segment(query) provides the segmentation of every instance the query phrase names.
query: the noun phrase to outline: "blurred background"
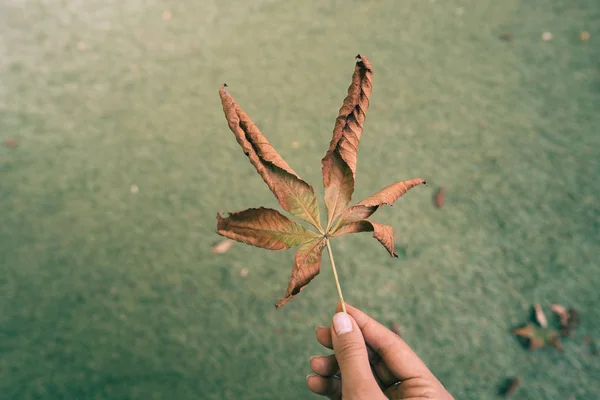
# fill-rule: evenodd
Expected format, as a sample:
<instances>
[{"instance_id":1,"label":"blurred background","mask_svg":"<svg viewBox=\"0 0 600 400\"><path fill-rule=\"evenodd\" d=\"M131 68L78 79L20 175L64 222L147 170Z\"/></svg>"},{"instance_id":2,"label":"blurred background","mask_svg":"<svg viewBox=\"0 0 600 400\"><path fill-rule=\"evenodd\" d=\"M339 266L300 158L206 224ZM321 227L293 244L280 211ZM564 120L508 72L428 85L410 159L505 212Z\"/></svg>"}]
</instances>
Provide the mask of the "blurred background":
<instances>
[{"instance_id":1,"label":"blurred background","mask_svg":"<svg viewBox=\"0 0 600 400\"><path fill-rule=\"evenodd\" d=\"M328 260L324 259L322 273L295 299L278 311L272 306L285 293L294 251L271 252L236 243L226 253L214 254L216 213L258 206L278 207L274 198L242 153L224 118L217 89L223 83L290 165L322 195L320 163L330 141L334 122L350 81L357 52L370 58L374 69L374 89L359 152L356 202L392 182L417 177L426 178L431 186L415 188L393 206L380 210L374 220L394 226L399 259L392 259L369 234L346 236L333 243L345 298L385 324L396 323L402 335L458 399L494 399L506 377L520 377L517 399L596 399L599 391L600 358L590 347L600 339L600 233L600 3L595 0L506 0L304 1L5 0L0 3L0 397L4 399L248 399L315 398L304 385L311 354L325 353L314 338L315 325L328 325L338 298ZM510 332L527 321L533 303L542 303L552 324L551 302L579 309L581 324L559 351L548 346L530 353ZM446 204L436 209L431 197L443 185Z\"/></svg>"}]
</instances>

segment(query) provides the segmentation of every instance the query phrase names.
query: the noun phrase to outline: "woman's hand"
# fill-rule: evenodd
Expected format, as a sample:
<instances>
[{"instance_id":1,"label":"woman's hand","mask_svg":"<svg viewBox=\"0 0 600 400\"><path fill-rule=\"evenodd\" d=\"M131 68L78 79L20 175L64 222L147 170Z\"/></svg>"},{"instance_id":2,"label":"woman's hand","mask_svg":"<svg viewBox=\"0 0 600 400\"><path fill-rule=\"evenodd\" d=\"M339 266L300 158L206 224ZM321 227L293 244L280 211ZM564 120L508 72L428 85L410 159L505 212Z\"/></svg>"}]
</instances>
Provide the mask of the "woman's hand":
<instances>
[{"instance_id":1,"label":"woman's hand","mask_svg":"<svg viewBox=\"0 0 600 400\"><path fill-rule=\"evenodd\" d=\"M334 399L354 400L405 399L417 400L422 399L437 399L452 400L453 398L409 346L397 335L361 311L346 303L347 314L341 312L341 305L338 306L330 328L317 327L316 335L319 343L328 348L334 350L334 354L327 356L313 356L310 361L311 368L315 373L307 377L308 388L315 393Z\"/></svg>"}]
</instances>

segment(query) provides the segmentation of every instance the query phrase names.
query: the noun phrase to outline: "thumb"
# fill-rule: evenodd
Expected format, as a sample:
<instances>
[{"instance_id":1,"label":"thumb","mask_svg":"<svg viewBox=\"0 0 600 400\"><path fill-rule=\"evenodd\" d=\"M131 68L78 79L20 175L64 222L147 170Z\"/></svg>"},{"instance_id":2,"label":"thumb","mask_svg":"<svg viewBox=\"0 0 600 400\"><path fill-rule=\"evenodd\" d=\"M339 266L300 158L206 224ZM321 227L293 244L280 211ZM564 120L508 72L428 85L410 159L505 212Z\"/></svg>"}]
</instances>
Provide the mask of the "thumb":
<instances>
[{"instance_id":1,"label":"thumb","mask_svg":"<svg viewBox=\"0 0 600 400\"><path fill-rule=\"evenodd\" d=\"M374 393L381 392L374 377L369 363L367 350L363 335L354 319L347 313L341 312L334 315L332 323L332 337L334 353L340 369L342 377L342 393L347 396L349 394L354 396L362 394L372 396Z\"/></svg>"}]
</instances>

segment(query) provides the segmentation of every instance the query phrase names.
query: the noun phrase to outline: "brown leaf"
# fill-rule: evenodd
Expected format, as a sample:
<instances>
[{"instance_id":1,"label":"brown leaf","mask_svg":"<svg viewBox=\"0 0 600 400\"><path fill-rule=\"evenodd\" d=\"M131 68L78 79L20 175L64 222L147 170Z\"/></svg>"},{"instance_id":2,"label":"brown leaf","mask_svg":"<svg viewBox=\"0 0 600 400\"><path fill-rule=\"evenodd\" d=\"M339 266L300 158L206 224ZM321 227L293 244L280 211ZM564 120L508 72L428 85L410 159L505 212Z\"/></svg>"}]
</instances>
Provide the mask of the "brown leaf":
<instances>
[{"instance_id":1,"label":"brown leaf","mask_svg":"<svg viewBox=\"0 0 600 400\"><path fill-rule=\"evenodd\" d=\"M561 327L563 327L563 328L568 326L568 321L569 317L567 309L563 306L558 304L552 304L551 307L552 311L559 317Z\"/></svg>"},{"instance_id":2,"label":"brown leaf","mask_svg":"<svg viewBox=\"0 0 600 400\"><path fill-rule=\"evenodd\" d=\"M18 145L18 143L16 139L12 138L9 138L4 141L5 148L16 148Z\"/></svg>"},{"instance_id":3,"label":"brown leaf","mask_svg":"<svg viewBox=\"0 0 600 400\"><path fill-rule=\"evenodd\" d=\"M437 208L441 208L444 206L445 202L445 189L444 187L440 187L436 192L434 196L434 203Z\"/></svg>"},{"instance_id":4,"label":"brown leaf","mask_svg":"<svg viewBox=\"0 0 600 400\"><path fill-rule=\"evenodd\" d=\"M343 212L338 225L340 226L346 223L367 219L377 211L383 204L391 205L399 198L415 186L422 184L427 184L424 180L419 178L397 182L391 185L390 185L355 205L348 208Z\"/></svg>"},{"instance_id":5,"label":"brown leaf","mask_svg":"<svg viewBox=\"0 0 600 400\"><path fill-rule=\"evenodd\" d=\"M272 250L282 250L294 247L303 244L320 237L318 234L308 230L297 223L287 218L276 210L261 207L259 208L253 208L238 212L231 213L228 217L224 218L217 214L218 225L217 226L217 232L221 235L247 244Z\"/></svg>"},{"instance_id":6,"label":"brown leaf","mask_svg":"<svg viewBox=\"0 0 600 400\"><path fill-rule=\"evenodd\" d=\"M536 320L541 327L546 328L548 327L548 324L547 319L540 304L535 304L534 307Z\"/></svg>"},{"instance_id":7,"label":"brown leaf","mask_svg":"<svg viewBox=\"0 0 600 400\"><path fill-rule=\"evenodd\" d=\"M505 33L501 35L500 38L505 41L511 41L513 39L513 35L510 33Z\"/></svg>"},{"instance_id":8,"label":"brown leaf","mask_svg":"<svg viewBox=\"0 0 600 400\"><path fill-rule=\"evenodd\" d=\"M521 328L514 330L513 334L525 340L527 343L529 350L534 350L539 348L544 347L545 343L544 339L539 336L538 335L537 329L535 325L531 323L529 323Z\"/></svg>"},{"instance_id":9,"label":"brown leaf","mask_svg":"<svg viewBox=\"0 0 600 400\"><path fill-rule=\"evenodd\" d=\"M330 146L322 162L323 179L328 218L326 230L321 227L316 197L313 188L300 178L281 157L223 86L219 90L224 112L230 128L249 160L274 194L284 209L316 227L319 233L311 232L274 210L264 208L250 209L230 214L227 218L217 214L218 233L231 239L272 250L280 250L301 245L295 256L295 262L285 296L275 306L281 307L300 292L320 271L322 252L332 236L340 236L347 233L371 231L376 239L380 241L392 256L396 256L394 249L393 231L391 227L367 220L382 204L391 204L413 186L425 182L419 179L397 183L386 188L358 204L348 212L345 219L340 218L350 201L354 190L356 174L357 152L369 103L373 73L369 60L359 55L349 89L336 121ZM291 148L300 148L300 141L294 140ZM243 276L248 272L245 268L239 273ZM336 283L341 295L336 273Z\"/></svg>"},{"instance_id":10,"label":"brown leaf","mask_svg":"<svg viewBox=\"0 0 600 400\"><path fill-rule=\"evenodd\" d=\"M548 339L551 345L559 351L563 352L563 347L561 342L560 341L558 334L554 332L552 332L548 335Z\"/></svg>"},{"instance_id":11,"label":"brown leaf","mask_svg":"<svg viewBox=\"0 0 600 400\"><path fill-rule=\"evenodd\" d=\"M348 89L347 95L337 117L330 146L322 162L323 181L325 189L325 201L328 212L328 222L326 226L330 227L334 220L340 215L350 202L354 190L357 162L357 153L371 93L373 72L369 60L365 57L358 55L354 73L352 77L352 82Z\"/></svg>"},{"instance_id":12,"label":"brown leaf","mask_svg":"<svg viewBox=\"0 0 600 400\"><path fill-rule=\"evenodd\" d=\"M295 256L295 260L288 286L284 296L280 301L276 303L275 307L278 308L284 305L303 290L314 277L319 274L321 265L322 252L327 240L324 237L306 244L297 251Z\"/></svg>"},{"instance_id":13,"label":"brown leaf","mask_svg":"<svg viewBox=\"0 0 600 400\"><path fill-rule=\"evenodd\" d=\"M219 90L224 112L230 128L235 135L238 142L249 159L280 203L284 210L308 222L322 232L317 201L313 188L298 176L281 157L243 110L238 105L230 94L226 90L224 85Z\"/></svg>"},{"instance_id":14,"label":"brown leaf","mask_svg":"<svg viewBox=\"0 0 600 400\"><path fill-rule=\"evenodd\" d=\"M212 246L212 253L215 254L222 254L227 252L235 242L236 241L234 241L230 239L226 239L219 242Z\"/></svg>"},{"instance_id":15,"label":"brown leaf","mask_svg":"<svg viewBox=\"0 0 600 400\"><path fill-rule=\"evenodd\" d=\"M512 377L514 378L507 379L505 383L501 389L499 394L504 397L509 397L515 394L521 383L520 379L517 377Z\"/></svg>"},{"instance_id":16,"label":"brown leaf","mask_svg":"<svg viewBox=\"0 0 600 400\"><path fill-rule=\"evenodd\" d=\"M373 236L386 248L392 257L398 257L398 255L394 253L394 248L393 227L385 225L379 223L366 220L360 220L347 223L341 226L332 236L336 237L351 233L368 232L373 232Z\"/></svg>"}]
</instances>

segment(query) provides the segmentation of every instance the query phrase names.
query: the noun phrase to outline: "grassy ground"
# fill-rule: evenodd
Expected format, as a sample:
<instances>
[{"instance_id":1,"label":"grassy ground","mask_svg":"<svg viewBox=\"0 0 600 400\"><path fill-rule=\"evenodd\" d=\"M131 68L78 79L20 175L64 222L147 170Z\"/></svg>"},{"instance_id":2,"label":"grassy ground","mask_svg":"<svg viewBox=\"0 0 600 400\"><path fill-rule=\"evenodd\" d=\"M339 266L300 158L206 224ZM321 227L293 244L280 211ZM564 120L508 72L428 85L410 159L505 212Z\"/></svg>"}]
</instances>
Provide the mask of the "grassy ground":
<instances>
[{"instance_id":1,"label":"grassy ground","mask_svg":"<svg viewBox=\"0 0 600 400\"><path fill-rule=\"evenodd\" d=\"M328 323L337 299L328 261L321 275L300 296L279 311L272 304L284 294L293 252L271 253L239 244L223 255L211 255L217 212L277 203L242 154L224 120L216 90L223 81L293 168L321 192L319 162L328 144L335 117L349 83L356 53L369 56L375 71L373 97L359 154L357 201L393 181L420 176L447 188L446 208L437 211L431 205L432 188L416 188L394 207L379 211L377 220L394 226L401 258L392 260L368 234L338 239L335 249L346 299L385 322L397 321L404 336L458 399L493 399L503 378L517 374L525 380L515 399L594 399L599 391L600 358L592 356L582 337L600 338L600 245L600 69L600 4L597 0L495 1L487 0L327 1L105 1L11 0L0 3L0 140L17 139L17 148L0 147L0 395L8 399L235 399L312 398L305 385L309 356L321 351L314 338L314 325ZM533 302L556 302L580 308L583 324L561 354L548 348L529 354L510 336L510 328L524 320ZM588 42L578 40L581 30L592 33ZM541 41L544 30L553 33L552 41ZM498 39L506 31L514 35L511 42Z\"/></svg>"}]
</instances>

